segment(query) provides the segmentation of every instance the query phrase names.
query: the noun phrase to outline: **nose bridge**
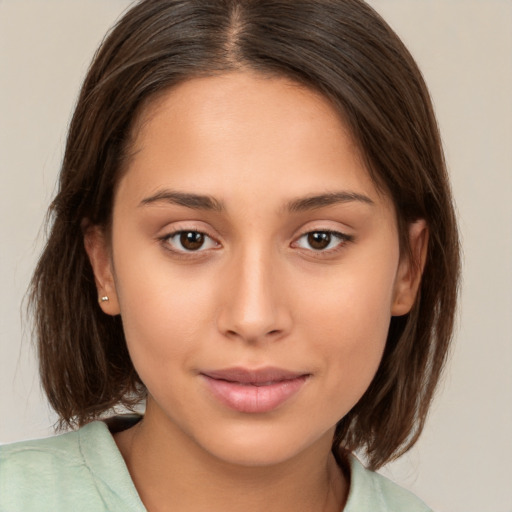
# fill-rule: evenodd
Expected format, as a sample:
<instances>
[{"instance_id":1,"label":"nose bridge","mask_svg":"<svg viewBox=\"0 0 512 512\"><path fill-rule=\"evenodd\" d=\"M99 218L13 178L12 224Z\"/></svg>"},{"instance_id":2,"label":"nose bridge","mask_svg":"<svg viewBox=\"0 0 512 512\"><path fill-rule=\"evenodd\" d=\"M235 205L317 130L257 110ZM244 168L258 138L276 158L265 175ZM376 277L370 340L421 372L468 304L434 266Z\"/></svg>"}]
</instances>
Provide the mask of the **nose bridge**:
<instances>
[{"instance_id":1,"label":"nose bridge","mask_svg":"<svg viewBox=\"0 0 512 512\"><path fill-rule=\"evenodd\" d=\"M288 329L287 316L279 287L280 281L277 275L278 267L275 256L270 248L259 242L254 241L242 249L235 255L230 263L231 270L227 296L221 314L220 327L223 332L230 336L237 336L247 341L255 341L271 336L275 337Z\"/></svg>"}]
</instances>

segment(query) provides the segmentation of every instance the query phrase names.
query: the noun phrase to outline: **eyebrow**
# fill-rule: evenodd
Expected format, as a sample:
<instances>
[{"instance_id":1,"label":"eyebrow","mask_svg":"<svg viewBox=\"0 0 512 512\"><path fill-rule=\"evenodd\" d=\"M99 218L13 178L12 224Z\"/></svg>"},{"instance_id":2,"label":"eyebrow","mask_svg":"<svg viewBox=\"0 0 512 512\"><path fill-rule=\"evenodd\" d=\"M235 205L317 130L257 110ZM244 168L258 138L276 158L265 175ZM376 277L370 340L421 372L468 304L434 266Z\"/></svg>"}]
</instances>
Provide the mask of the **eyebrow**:
<instances>
[{"instance_id":1,"label":"eyebrow","mask_svg":"<svg viewBox=\"0 0 512 512\"><path fill-rule=\"evenodd\" d=\"M304 197L294 200L288 203L287 208L289 212L299 212L317 209L341 203L360 202L372 206L376 203L366 195L347 191L342 191Z\"/></svg>"},{"instance_id":2,"label":"eyebrow","mask_svg":"<svg viewBox=\"0 0 512 512\"><path fill-rule=\"evenodd\" d=\"M223 203L212 196L166 190L164 190L144 199L140 202L140 206L163 202L186 207L191 209L222 212L225 208ZM353 192L341 191L304 197L293 200L286 204L285 209L293 213L307 211L342 203L359 202L370 205L374 205L374 201L365 195Z\"/></svg>"},{"instance_id":3,"label":"eyebrow","mask_svg":"<svg viewBox=\"0 0 512 512\"><path fill-rule=\"evenodd\" d=\"M220 211L224 210L223 203L211 196L191 193L187 193L168 190L164 190L142 200L139 206L144 206L156 203L163 202L178 205L197 210Z\"/></svg>"}]
</instances>

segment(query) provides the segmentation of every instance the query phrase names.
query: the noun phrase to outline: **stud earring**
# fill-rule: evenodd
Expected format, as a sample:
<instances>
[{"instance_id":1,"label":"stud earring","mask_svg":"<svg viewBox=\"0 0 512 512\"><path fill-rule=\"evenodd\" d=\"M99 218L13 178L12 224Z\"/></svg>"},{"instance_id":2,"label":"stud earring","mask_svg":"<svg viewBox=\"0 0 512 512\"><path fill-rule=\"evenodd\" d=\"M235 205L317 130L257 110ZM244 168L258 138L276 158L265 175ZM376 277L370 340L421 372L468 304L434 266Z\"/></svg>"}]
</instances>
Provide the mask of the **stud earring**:
<instances>
[{"instance_id":1,"label":"stud earring","mask_svg":"<svg viewBox=\"0 0 512 512\"><path fill-rule=\"evenodd\" d=\"M102 296L101 298L100 296L99 303L101 303L109 301L109 297L107 296Z\"/></svg>"}]
</instances>

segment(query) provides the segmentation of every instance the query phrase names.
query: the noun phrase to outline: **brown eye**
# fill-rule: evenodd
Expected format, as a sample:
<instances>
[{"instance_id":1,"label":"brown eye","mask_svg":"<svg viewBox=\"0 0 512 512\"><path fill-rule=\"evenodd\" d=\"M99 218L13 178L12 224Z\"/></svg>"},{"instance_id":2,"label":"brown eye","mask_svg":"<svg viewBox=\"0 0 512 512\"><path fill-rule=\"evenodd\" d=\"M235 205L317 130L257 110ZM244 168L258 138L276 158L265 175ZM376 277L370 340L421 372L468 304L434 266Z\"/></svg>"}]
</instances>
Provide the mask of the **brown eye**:
<instances>
[{"instance_id":1,"label":"brown eye","mask_svg":"<svg viewBox=\"0 0 512 512\"><path fill-rule=\"evenodd\" d=\"M305 233L294 242L292 246L311 251L321 253L325 253L329 254L334 253L337 249L341 249L346 243L353 241L353 236L345 234L340 232L328 230L319 230Z\"/></svg>"},{"instance_id":2,"label":"brown eye","mask_svg":"<svg viewBox=\"0 0 512 512\"><path fill-rule=\"evenodd\" d=\"M214 249L219 247L219 244L212 238L203 232L192 230L180 230L161 238L167 248L177 253L182 253L203 252L209 249Z\"/></svg>"},{"instance_id":3,"label":"brown eye","mask_svg":"<svg viewBox=\"0 0 512 512\"><path fill-rule=\"evenodd\" d=\"M205 241L205 236L203 233L192 231L183 231L180 235L180 243L183 248L188 251L195 251L201 248Z\"/></svg>"},{"instance_id":4,"label":"brown eye","mask_svg":"<svg viewBox=\"0 0 512 512\"><path fill-rule=\"evenodd\" d=\"M307 240L308 244L312 249L317 250L322 250L326 249L330 245L332 238L331 233L327 232L312 232L307 234Z\"/></svg>"}]
</instances>

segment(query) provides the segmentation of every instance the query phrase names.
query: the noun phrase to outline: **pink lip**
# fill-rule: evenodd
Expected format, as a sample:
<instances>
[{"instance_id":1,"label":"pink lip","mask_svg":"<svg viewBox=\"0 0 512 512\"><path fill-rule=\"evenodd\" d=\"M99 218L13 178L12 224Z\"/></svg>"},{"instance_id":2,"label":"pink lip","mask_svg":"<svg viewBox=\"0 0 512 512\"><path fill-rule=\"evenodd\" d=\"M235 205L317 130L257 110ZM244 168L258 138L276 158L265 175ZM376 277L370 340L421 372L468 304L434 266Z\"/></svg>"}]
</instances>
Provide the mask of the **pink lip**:
<instances>
[{"instance_id":1,"label":"pink lip","mask_svg":"<svg viewBox=\"0 0 512 512\"><path fill-rule=\"evenodd\" d=\"M202 376L212 394L223 404L237 411L247 413L262 413L272 411L298 393L310 374L297 373L277 368L268 368L250 370L242 368L232 368L220 370L201 372Z\"/></svg>"}]
</instances>

